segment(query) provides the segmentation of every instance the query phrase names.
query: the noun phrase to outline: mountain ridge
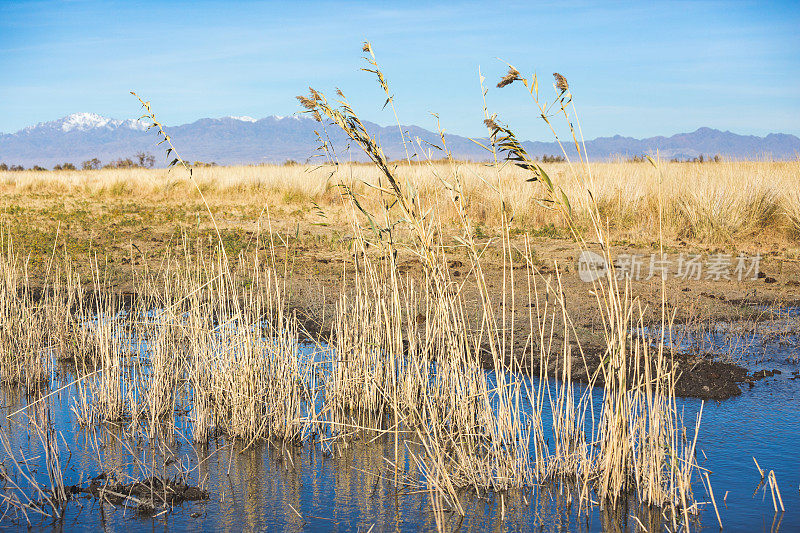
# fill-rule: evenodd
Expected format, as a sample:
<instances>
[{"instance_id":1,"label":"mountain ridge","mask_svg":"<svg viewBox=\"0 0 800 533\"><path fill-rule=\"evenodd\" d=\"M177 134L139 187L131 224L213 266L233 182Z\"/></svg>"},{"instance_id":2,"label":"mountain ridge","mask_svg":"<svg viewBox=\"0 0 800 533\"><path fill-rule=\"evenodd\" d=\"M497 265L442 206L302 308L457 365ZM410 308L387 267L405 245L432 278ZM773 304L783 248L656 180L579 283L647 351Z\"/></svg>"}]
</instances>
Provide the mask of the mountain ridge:
<instances>
[{"instance_id":1,"label":"mountain ridge","mask_svg":"<svg viewBox=\"0 0 800 533\"><path fill-rule=\"evenodd\" d=\"M288 160L305 161L318 155L320 125L308 116L283 117L274 115L258 119L247 116L231 116L216 118L201 118L193 122L165 128L184 159L229 164L280 163ZM7 164L52 166L66 162L76 164L95 157L105 162L131 156L137 152L157 152L155 134L140 121L114 119L91 113L75 113L62 118L26 127L14 133L0 134L0 161ZM695 131L641 139L619 135L600 137L585 142L587 152L593 161L657 154L665 158L689 159L704 155L719 155L736 159L770 158L779 159L796 159L800 153L800 138L790 134L770 133L763 137L701 127ZM383 126L365 121L365 128L380 142L388 158L404 158L406 153L396 126ZM480 161L489 159L489 154L467 137L446 133L447 148L459 159ZM402 129L418 140L430 157L438 158L444 155L430 147L441 145L439 134L414 125L404 125ZM337 128L327 128L327 133L341 160L365 160L364 155L358 151L346 152L348 141ZM532 157L562 153L556 142L524 141L522 145ZM574 146L565 144L569 156L577 155Z\"/></svg>"}]
</instances>

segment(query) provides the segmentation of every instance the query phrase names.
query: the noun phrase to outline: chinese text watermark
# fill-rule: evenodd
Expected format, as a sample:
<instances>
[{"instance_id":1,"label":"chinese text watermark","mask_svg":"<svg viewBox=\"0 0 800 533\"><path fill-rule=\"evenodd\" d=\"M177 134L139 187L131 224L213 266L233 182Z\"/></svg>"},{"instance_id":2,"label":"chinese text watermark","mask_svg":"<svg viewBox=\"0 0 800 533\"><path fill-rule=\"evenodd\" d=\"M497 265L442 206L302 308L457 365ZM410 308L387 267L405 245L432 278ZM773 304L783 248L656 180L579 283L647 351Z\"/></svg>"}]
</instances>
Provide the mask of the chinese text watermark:
<instances>
[{"instance_id":1,"label":"chinese text watermark","mask_svg":"<svg viewBox=\"0 0 800 533\"><path fill-rule=\"evenodd\" d=\"M647 280L655 278L667 279L669 277L686 280L739 281L758 279L761 254L752 256L741 254L737 256L720 253L711 255L705 258L698 254L680 254L676 257L663 254L650 253L652 254L619 254L613 263L613 273L617 280L629 279L634 281ZM607 260L600 254L589 251L582 251L578 258L578 271L581 281L591 282L599 279L607 274L609 267Z\"/></svg>"}]
</instances>

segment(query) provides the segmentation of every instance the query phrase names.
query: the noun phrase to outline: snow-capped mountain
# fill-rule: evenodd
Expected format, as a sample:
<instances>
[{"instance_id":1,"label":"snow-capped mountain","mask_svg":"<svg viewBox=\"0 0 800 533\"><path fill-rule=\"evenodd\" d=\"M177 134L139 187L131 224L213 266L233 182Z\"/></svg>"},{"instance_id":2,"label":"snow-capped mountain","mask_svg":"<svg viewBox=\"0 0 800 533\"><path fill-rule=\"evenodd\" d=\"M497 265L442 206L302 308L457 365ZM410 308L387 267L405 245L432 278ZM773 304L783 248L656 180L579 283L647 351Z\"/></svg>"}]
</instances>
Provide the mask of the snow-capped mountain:
<instances>
[{"instance_id":1,"label":"snow-capped mountain","mask_svg":"<svg viewBox=\"0 0 800 533\"><path fill-rule=\"evenodd\" d=\"M234 120L238 120L244 122L248 122L252 123L253 122L257 122L257 120L249 116L229 116L223 118L229 118Z\"/></svg>"},{"instance_id":2,"label":"snow-capped mountain","mask_svg":"<svg viewBox=\"0 0 800 533\"><path fill-rule=\"evenodd\" d=\"M0 163L26 166L39 165L49 168L57 164L68 162L76 164L95 157L104 162L132 156L139 151L155 154L159 164L164 165L162 147L156 146L158 139L154 131L147 131L147 124L136 120L118 120L91 113L76 113L54 121L40 123L11 134L0 134ZM232 164L272 162L280 163L288 159L304 162L318 153L320 125L305 114L286 117L274 116L258 119L247 116L230 116L219 118L204 118L191 123L165 128L183 159ZM616 136L598 138L586 142L587 153L594 159L638 156L658 152L662 157L683 159L714 154L738 158L772 157L778 159L795 159L800 153L800 139L794 135L772 134L763 137L740 135L708 128L701 128L693 132L645 139ZM368 131L379 140L387 156L391 158L406 157L396 126L385 127L365 121ZM471 160L487 160L489 154L466 137L446 135L447 145L456 158ZM364 160L364 155L355 149L350 154L345 149L350 145L337 128L326 128L340 160ZM441 145L439 134L416 126L403 126L411 138L419 138L422 146ZM562 153L557 143L528 141L522 144L531 156ZM442 157L442 153L429 153L432 158Z\"/></svg>"},{"instance_id":3,"label":"snow-capped mountain","mask_svg":"<svg viewBox=\"0 0 800 533\"><path fill-rule=\"evenodd\" d=\"M64 132L77 131L85 131L102 128L109 129L125 128L133 130L143 131L147 129L147 124L133 119L125 120L118 120L109 118L93 113L75 113L54 121L37 123L37 125L28 127L23 130L29 132L39 129L59 130Z\"/></svg>"}]
</instances>

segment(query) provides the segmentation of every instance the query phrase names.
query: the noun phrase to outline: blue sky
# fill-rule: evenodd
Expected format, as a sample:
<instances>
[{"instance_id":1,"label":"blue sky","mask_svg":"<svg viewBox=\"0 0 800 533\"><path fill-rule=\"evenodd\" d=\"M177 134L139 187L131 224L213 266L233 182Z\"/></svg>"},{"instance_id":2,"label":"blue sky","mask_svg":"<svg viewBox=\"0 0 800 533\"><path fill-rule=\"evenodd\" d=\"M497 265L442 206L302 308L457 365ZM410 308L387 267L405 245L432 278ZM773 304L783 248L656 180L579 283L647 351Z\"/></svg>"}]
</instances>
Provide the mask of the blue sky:
<instances>
[{"instance_id":1,"label":"blue sky","mask_svg":"<svg viewBox=\"0 0 800 533\"><path fill-rule=\"evenodd\" d=\"M76 0L57 2L0 2L0 132L13 132L28 125L86 111L121 119L138 117L138 105L128 91L135 90L151 101L160 119L167 124L181 124L203 117L289 115L298 110L294 96L306 92L307 85L331 94L340 86L363 117L384 124L394 122L372 77L360 71L361 40L370 39L395 96L401 122L435 128L430 112L437 112L448 132L484 136L478 67L489 80L488 106L524 138L550 140L521 86L494 89L494 83L507 69L497 57L515 65L524 73L537 72L549 90L554 70L568 77L577 104L586 138L618 134L641 137L690 131L703 126L761 135L771 132L800 133L800 2L531 2L332 2L100 2Z\"/></svg>"}]
</instances>

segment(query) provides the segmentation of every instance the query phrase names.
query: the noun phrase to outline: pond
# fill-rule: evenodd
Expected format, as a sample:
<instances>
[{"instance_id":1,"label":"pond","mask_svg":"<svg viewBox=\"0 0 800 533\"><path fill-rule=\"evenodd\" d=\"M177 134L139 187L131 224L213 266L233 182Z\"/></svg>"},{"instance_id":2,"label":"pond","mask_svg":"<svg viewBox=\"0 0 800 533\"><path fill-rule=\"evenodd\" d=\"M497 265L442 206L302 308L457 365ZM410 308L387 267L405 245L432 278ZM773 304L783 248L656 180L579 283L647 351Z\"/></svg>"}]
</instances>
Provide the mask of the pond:
<instances>
[{"instance_id":1,"label":"pond","mask_svg":"<svg viewBox=\"0 0 800 533\"><path fill-rule=\"evenodd\" d=\"M164 431L151 427L108 424L80 427L76 413L74 375L56 365L49 390L59 391L45 398L10 389L3 392L3 433L8 437L2 467L6 516L0 522L0 529L26 529L29 519L34 530L141 531L166 530L417 531L435 530L438 525L432 499L411 454L413 436L403 436L396 466L394 437L355 432L346 442L326 443L324 439L310 444L233 440L215 435L206 446L192 445L185 411ZM699 465L707 470L725 531L800 531L800 401L800 381L797 366L789 350L795 340L785 336L764 350L764 343L754 342L741 360L755 368L778 368L782 372L745 387L741 395L717 403L679 398L678 406L692 439L695 419L703 408L696 453ZM463 518L445 505L442 513L445 530L640 531L643 524L650 530L664 526L657 512L630 505L611 510L595 505L581 509L568 481L500 493L460 491L460 501L465 512ZM57 449L65 486L89 487L92 479L112 471L121 480L169 479L206 489L208 498L178 502L168 511L138 509L137 498L114 501L79 492L59 509L59 518L41 517L30 507L26 512L7 502L14 484L27 485L25 476L48 488L47 455L43 450L42 435L27 421L52 422L53 449ZM695 481L694 490L702 510L691 526L697 529L718 529L716 514L702 480ZM753 457L766 474L773 470L786 512L776 512L770 485L762 479ZM552 418L546 401L542 415L545 431L552 431ZM592 391L597 416L603 390ZM304 345L302 358L314 358L313 349ZM576 386L576 398L585 391Z\"/></svg>"}]
</instances>

